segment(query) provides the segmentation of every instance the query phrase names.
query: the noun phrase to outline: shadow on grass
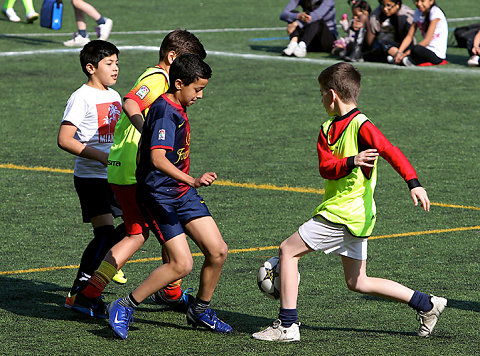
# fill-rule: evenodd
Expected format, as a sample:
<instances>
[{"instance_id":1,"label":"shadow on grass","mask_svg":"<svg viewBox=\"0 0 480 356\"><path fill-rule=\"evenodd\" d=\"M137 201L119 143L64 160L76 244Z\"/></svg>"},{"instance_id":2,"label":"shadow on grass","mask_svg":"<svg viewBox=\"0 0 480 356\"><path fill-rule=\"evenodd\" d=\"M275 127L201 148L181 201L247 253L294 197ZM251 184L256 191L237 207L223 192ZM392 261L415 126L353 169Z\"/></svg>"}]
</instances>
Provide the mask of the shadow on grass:
<instances>
[{"instance_id":1,"label":"shadow on grass","mask_svg":"<svg viewBox=\"0 0 480 356\"><path fill-rule=\"evenodd\" d=\"M102 319L92 318L82 314L74 312L65 308L64 305L68 289L59 285L54 283L1 276L0 277L0 309L2 309L15 314L33 318L59 320L73 320L91 323L96 323Z\"/></svg>"},{"instance_id":2,"label":"shadow on grass","mask_svg":"<svg viewBox=\"0 0 480 356\"><path fill-rule=\"evenodd\" d=\"M282 50L287 46L276 46L258 45L251 45L250 48L255 51L260 51L270 53L276 53L279 55L283 54L282 53Z\"/></svg>"},{"instance_id":3,"label":"shadow on grass","mask_svg":"<svg viewBox=\"0 0 480 356\"><path fill-rule=\"evenodd\" d=\"M466 67L467 65L467 61L469 58L468 53L465 49L465 55L449 54L447 56L447 61L452 64L456 64L461 65Z\"/></svg>"},{"instance_id":4,"label":"shadow on grass","mask_svg":"<svg viewBox=\"0 0 480 356\"><path fill-rule=\"evenodd\" d=\"M10 41L10 42L26 44L31 45L42 46L46 44L57 44L62 42L57 41L42 39L17 35L10 35L0 34L0 38L4 41Z\"/></svg>"}]
</instances>

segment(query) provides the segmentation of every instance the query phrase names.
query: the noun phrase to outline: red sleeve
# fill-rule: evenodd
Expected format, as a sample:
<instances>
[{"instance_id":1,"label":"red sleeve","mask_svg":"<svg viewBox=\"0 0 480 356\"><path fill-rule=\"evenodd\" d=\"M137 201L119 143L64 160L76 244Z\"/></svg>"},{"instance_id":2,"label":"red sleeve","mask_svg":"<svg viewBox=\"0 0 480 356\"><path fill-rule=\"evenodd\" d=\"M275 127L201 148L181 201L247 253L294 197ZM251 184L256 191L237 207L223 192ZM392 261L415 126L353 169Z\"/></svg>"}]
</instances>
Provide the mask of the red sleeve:
<instances>
[{"instance_id":1,"label":"red sleeve","mask_svg":"<svg viewBox=\"0 0 480 356\"><path fill-rule=\"evenodd\" d=\"M349 174L351 170L347 165L347 157L340 159L336 158L332 153L328 146L326 137L324 136L323 131L321 131L318 138L317 145L317 150L319 161L319 168L320 174L323 178L332 180L341 178Z\"/></svg>"},{"instance_id":2,"label":"red sleeve","mask_svg":"<svg viewBox=\"0 0 480 356\"><path fill-rule=\"evenodd\" d=\"M362 150L369 148L374 148L378 150L379 155L389 162L389 163L407 183L413 179L417 180L417 175L414 169L408 160L399 148L393 145L381 132L378 128L369 121L366 121L360 129L358 139L359 147L363 146Z\"/></svg>"}]
</instances>

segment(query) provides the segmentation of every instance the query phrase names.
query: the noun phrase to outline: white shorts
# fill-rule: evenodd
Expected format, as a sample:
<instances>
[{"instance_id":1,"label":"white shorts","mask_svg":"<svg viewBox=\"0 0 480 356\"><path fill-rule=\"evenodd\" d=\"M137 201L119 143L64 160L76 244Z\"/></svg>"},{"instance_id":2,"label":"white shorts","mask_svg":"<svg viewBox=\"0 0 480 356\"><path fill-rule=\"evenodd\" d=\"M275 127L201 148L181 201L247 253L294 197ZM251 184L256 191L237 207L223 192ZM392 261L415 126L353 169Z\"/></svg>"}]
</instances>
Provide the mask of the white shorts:
<instances>
[{"instance_id":1,"label":"white shorts","mask_svg":"<svg viewBox=\"0 0 480 356\"><path fill-rule=\"evenodd\" d=\"M353 236L346 227L329 222L321 217L314 217L299 227L298 232L303 241L312 249L316 251L320 250L327 254L331 253L359 260L367 260L367 238L361 238Z\"/></svg>"}]
</instances>

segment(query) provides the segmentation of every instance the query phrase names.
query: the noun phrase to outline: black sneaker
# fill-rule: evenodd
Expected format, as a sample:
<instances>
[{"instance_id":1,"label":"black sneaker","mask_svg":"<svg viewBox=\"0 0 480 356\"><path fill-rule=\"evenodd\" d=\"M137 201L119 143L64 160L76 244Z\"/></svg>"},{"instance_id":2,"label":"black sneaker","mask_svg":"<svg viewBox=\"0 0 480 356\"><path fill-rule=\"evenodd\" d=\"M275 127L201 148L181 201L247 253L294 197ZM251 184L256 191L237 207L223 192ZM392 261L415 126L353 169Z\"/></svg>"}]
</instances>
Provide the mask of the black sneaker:
<instances>
[{"instance_id":1,"label":"black sneaker","mask_svg":"<svg viewBox=\"0 0 480 356\"><path fill-rule=\"evenodd\" d=\"M103 319L107 318L106 306L103 301L103 296L95 298L88 298L81 293L78 293L75 297L74 301L70 308L71 309L81 313L92 317L103 318Z\"/></svg>"}]
</instances>

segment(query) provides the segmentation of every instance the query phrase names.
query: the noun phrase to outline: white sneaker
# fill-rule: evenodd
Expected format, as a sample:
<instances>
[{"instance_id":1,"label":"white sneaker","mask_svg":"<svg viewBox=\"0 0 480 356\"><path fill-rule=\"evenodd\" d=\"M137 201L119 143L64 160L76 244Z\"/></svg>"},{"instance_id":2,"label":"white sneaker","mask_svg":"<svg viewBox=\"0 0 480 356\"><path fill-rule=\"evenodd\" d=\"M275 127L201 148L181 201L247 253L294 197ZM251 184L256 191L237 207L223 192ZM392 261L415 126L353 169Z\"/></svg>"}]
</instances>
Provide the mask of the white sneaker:
<instances>
[{"instance_id":1,"label":"white sneaker","mask_svg":"<svg viewBox=\"0 0 480 356\"><path fill-rule=\"evenodd\" d=\"M13 22L17 22L16 23L21 21L20 17L17 15L13 8L6 8L8 9L3 8L2 11L3 14L7 17L9 21Z\"/></svg>"},{"instance_id":2,"label":"white sneaker","mask_svg":"<svg viewBox=\"0 0 480 356\"><path fill-rule=\"evenodd\" d=\"M304 41L300 42L293 52L293 55L300 58L305 57L307 53L306 45Z\"/></svg>"},{"instance_id":3,"label":"white sneaker","mask_svg":"<svg viewBox=\"0 0 480 356\"><path fill-rule=\"evenodd\" d=\"M26 19L27 23L32 23L39 18L39 14L35 11L29 11L26 15Z\"/></svg>"},{"instance_id":4,"label":"white sneaker","mask_svg":"<svg viewBox=\"0 0 480 356\"><path fill-rule=\"evenodd\" d=\"M414 64L409 56L407 56L402 59L402 61L403 65L408 67L412 67L416 65Z\"/></svg>"},{"instance_id":5,"label":"white sneaker","mask_svg":"<svg viewBox=\"0 0 480 356\"><path fill-rule=\"evenodd\" d=\"M287 56L291 56L296 48L297 48L298 44L297 42L291 41L285 49L283 50L283 54Z\"/></svg>"},{"instance_id":6,"label":"white sneaker","mask_svg":"<svg viewBox=\"0 0 480 356\"><path fill-rule=\"evenodd\" d=\"M82 47L86 44L90 42L90 40L88 36L86 37L81 36L80 34L74 33L73 37L72 39L65 42L63 44L68 47Z\"/></svg>"},{"instance_id":7,"label":"white sneaker","mask_svg":"<svg viewBox=\"0 0 480 356\"><path fill-rule=\"evenodd\" d=\"M479 66L480 64L480 57L477 55L472 55L467 62L467 65L470 66Z\"/></svg>"},{"instance_id":8,"label":"white sneaker","mask_svg":"<svg viewBox=\"0 0 480 356\"><path fill-rule=\"evenodd\" d=\"M394 62L394 57L390 55L387 56L387 61L389 64L393 64Z\"/></svg>"},{"instance_id":9,"label":"white sneaker","mask_svg":"<svg viewBox=\"0 0 480 356\"><path fill-rule=\"evenodd\" d=\"M106 41L108 39L112 29L113 23L114 22L110 19L109 18L105 18L105 23L97 26L96 29L98 39Z\"/></svg>"},{"instance_id":10,"label":"white sneaker","mask_svg":"<svg viewBox=\"0 0 480 356\"><path fill-rule=\"evenodd\" d=\"M270 341L289 342L296 341L300 341L300 336L299 327L300 323L294 323L288 328L281 326L281 321L278 319L273 322L273 325L262 331L252 334L252 338L259 340Z\"/></svg>"},{"instance_id":11,"label":"white sneaker","mask_svg":"<svg viewBox=\"0 0 480 356\"><path fill-rule=\"evenodd\" d=\"M417 335L423 337L429 337L431 334L440 316L444 310L447 305L447 299L430 295L430 300L433 304L433 308L427 312L418 312L419 319L420 323L420 327L418 331Z\"/></svg>"}]
</instances>

